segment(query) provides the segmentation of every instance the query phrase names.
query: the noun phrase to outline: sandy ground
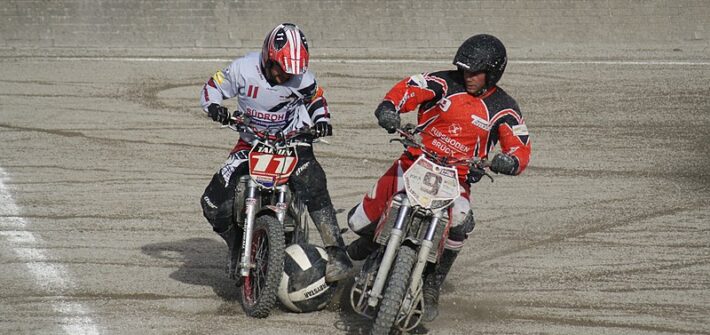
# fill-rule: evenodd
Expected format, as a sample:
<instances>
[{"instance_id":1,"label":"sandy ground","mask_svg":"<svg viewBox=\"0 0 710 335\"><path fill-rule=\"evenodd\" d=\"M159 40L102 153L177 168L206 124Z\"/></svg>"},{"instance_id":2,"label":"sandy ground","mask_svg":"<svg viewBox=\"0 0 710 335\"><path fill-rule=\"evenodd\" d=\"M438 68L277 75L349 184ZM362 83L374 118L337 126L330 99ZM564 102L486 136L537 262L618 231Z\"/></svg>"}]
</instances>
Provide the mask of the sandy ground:
<instances>
[{"instance_id":1,"label":"sandy ground","mask_svg":"<svg viewBox=\"0 0 710 335\"><path fill-rule=\"evenodd\" d=\"M197 106L200 86L225 61L79 60L44 58L28 59L8 57L0 60L0 196L0 334L58 334L358 334L367 330L367 322L353 313L344 298L323 311L302 315L277 310L266 320L247 319L237 303L237 291L222 273L226 247L201 216L198 197L231 148L235 135L207 119ZM710 64L656 63L516 62L514 56L500 85L518 100L532 134L533 156L528 170L518 178L499 176L494 183L477 183L472 203L478 221L443 290L440 317L416 332L436 334L710 334L710 158ZM372 111L388 88L401 78L419 72L450 68L447 63L315 62L312 67L326 91L333 114L336 136L316 149L326 173L341 227L345 227L345 214L397 156L402 147L388 143L389 135L377 127Z\"/></svg>"}]
</instances>

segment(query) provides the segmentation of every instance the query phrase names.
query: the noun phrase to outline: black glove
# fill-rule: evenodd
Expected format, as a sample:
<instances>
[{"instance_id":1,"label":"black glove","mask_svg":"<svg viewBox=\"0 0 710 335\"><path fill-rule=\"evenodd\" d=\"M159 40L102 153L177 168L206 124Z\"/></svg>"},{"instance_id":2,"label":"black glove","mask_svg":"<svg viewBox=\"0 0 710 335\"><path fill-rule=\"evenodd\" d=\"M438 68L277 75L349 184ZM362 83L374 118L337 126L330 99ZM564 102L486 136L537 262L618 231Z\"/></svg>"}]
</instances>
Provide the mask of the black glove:
<instances>
[{"instance_id":1,"label":"black glove","mask_svg":"<svg viewBox=\"0 0 710 335\"><path fill-rule=\"evenodd\" d=\"M227 108L222 106L218 104L213 103L208 106L208 116L214 121L219 122L224 125L229 124L230 120L230 116Z\"/></svg>"},{"instance_id":2,"label":"black glove","mask_svg":"<svg viewBox=\"0 0 710 335\"><path fill-rule=\"evenodd\" d=\"M385 101L380 104L375 111L375 115L378 120L378 125L387 130L387 132L391 134L395 132L398 127L399 129L401 121L399 114L394 108L394 106L390 101Z\"/></svg>"},{"instance_id":3,"label":"black glove","mask_svg":"<svg viewBox=\"0 0 710 335\"><path fill-rule=\"evenodd\" d=\"M466 182L470 184L476 183L481 180L483 176L485 176L486 172L482 166L474 165L469 166L469 171L467 175Z\"/></svg>"},{"instance_id":4,"label":"black glove","mask_svg":"<svg viewBox=\"0 0 710 335\"><path fill-rule=\"evenodd\" d=\"M519 166L519 162L514 156L501 153L495 155L491 162L490 170L496 173L500 173L508 175L514 175L517 171Z\"/></svg>"},{"instance_id":5,"label":"black glove","mask_svg":"<svg viewBox=\"0 0 710 335\"><path fill-rule=\"evenodd\" d=\"M332 126L327 122L318 122L312 127L315 131L314 135L316 138L321 137L328 136L332 136L333 132L332 131Z\"/></svg>"}]
</instances>

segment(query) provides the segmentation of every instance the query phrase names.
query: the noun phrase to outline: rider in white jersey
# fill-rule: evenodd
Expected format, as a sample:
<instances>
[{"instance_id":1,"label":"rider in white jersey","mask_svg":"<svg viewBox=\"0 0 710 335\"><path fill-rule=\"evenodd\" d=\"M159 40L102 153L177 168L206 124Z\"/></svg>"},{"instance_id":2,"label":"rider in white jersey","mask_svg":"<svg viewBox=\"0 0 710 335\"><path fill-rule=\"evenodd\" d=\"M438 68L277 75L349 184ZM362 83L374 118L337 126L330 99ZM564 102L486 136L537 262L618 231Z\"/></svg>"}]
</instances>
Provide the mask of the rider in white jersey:
<instances>
[{"instance_id":1,"label":"rider in white jersey","mask_svg":"<svg viewBox=\"0 0 710 335\"><path fill-rule=\"evenodd\" d=\"M305 103L313 103L317 88L313 73L307 71L300 75L295 75L282 84L272 85L261 71L261 57L259 52L252 52L234 61L225 69L216 73L204 87L201 102L206 113L210 104L222 104L223 99L237 97L237 111L250 117L251 125L263 130L269 128L272 132L283 131L287 132L305 126L311 126L316 122L330 122L327 107L324 103L314 107L312 116L307 113ZM248 142L252 140L251 135L242 132L242 139Z\"/></svg>"},{"instance_id":2,"label":"rider in white jersey","mask_svg":"<svg viewBox=\"0 0 710 335\"><path fill-rule=\"evenodd\" d=\"M292 24L284 23L276 27L267 35L261 52L253 52L235 60L231 64L208 79L201 92L201 104L204 111L215 121L226 124L231 120L227 108L223 107L224 100L237 97L237 108L235 114L247 115L251 126L274 133L286 133L306 126L316 128L317 137L332 135L329 110L321 88L317 85L314 75L307 70L309 57L306 37L298 27ZM289 181L292 188L305 202L311 217L318 229L329 257L326 272L326 281L331 282L340 280L346 277L353 265L344 251L344 243L339 230L334 209L327 189L325 173L313 154L312 146L298 148L299 161ZM201 199L203 213L212 226L214 231L224 238L230 250L229 275L234 277L241 245L242 231L233 226L233 206L236 184L241 176L248 173L248 154L253 138L251 134L241 133L240 138L223 166L213 177Z\"/></svg>"}]
</instances>

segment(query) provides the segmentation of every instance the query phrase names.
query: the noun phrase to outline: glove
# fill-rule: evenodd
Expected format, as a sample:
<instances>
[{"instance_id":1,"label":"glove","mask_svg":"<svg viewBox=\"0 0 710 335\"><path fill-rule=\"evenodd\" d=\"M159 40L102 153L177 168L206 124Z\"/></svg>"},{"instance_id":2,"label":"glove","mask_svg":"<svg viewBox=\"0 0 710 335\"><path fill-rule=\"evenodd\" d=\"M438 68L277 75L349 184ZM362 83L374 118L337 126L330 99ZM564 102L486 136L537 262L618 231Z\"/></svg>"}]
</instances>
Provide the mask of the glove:
<instances>
[{"instance_id":1,"label":"glove","mask_svg":"<svg viewBox=\"0 0 710 335\"><path fill-rule=\"evenodd\" d=\"M490 170L496 173L500 173L508 175L514 175L518 169L519 164L517 159L511 155L500 153L495 155L491 162Z\"/></svg>"},{"instance_id":2,"label":"glove","mask_svg":"<svg viewBox=\"0 0 710 335\"><path fill-rule=\"evenodd\" d=\"M470 184L476 183L481 180L484 175L485 177L485 171L483 167L476 165L472 165L469 167L469 171L466 178L466 182Z\"/></svg>"},{"instance_id":3,"label":"glove","mask_svg":"<svg viewBox=\"0 0 710 335\"><path fill-rule=\"evenodd\" d=\"M332 136L333 132L332 131L332 126L327 122L318 122L312 127L315 131L315 137L317 138L319 137Z\"/></svg>"},{"instance_id":4,"label":"glove","mask_svg":"<svg viewBox=\"0 0 710 335\"><path fill-rule=\"evenodd\" d=\"M208 105L208 115L212 120L220 123L224 125L229 124L230 120L230 116L227 108L215 103Z\"/></svg>"},{"instance_id":5,"label":"glove","mask_svg":"<svg viewBox=\"0 0 710 335\"><path fill-rule=\"evenodd\" d=\"M390 101L385 101L380 104L375 111L375 115L378 120L378 125L387 130L387 132L391 134L395 132L398 127L399 129L401 121L399 114L394 108L394 106Z\"/></svg>"}]
</instances>

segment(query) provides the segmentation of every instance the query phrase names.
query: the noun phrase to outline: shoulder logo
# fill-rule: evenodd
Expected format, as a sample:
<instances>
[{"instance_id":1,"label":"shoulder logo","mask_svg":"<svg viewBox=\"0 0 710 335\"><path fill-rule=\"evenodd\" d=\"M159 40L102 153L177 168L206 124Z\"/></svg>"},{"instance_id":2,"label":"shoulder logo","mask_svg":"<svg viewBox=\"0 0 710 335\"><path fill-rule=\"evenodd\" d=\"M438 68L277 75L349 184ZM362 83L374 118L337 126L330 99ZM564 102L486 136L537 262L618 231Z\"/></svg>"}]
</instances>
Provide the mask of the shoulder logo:
<instances>
[{"instance_id":1,"label":"shoulder logo","mask_svg":"<svg viewBox=\"0 0 710 335\"><path fill-rule=\"evenodd\" d=\"M451 100L450 100L446 98L442 98L438 103L439 108L444 112L448 111L451 105Z\"/></svg>"},{"instance_id":2,"label":"shoulder logo","mask_svg":"<svg viewBox=\"0 0 710 335\"><path fill-rule=\"evenodd\" d=\"M528 130L525 124L519 124L521 125L516 125L512 126L512 130L514 135L519 136L524 136L528 135Z\"/></svg>"},{"instance_id":3,"label":"shoulder logo","mask_svg":"<svg viewBox=\"0 0 710 335\"><path fill-rule=\"evenodd\" d=\"M223 85L222 84L224 80L224 76L222 72L223 71L217 71L213 76L213 78L219 85Z\"/></svg>"},{"instance_id":4,"label":"shoulder logo","mask_svg":"<svg viewBox=\"0 0 710 335\"><path fill-rule=\"evenodd\" d=\"M471 115L472 119L472 121L471 123L476 126L485 130L489 131L491 127L488 121L475 115Z\"/></svg>"},{"instance_id":5,"label":"shoulder logo","mask_svg":"<svg viewBox=\"0 0 710 335\"><path fill-rule=\"evenodd\" d=\"M408 85L413 86L418 86L423 88L427 88L427 84L426 80L422 74L418 74L410 77L409 82L408 80Z\"/></svg>"}]
</instances>

